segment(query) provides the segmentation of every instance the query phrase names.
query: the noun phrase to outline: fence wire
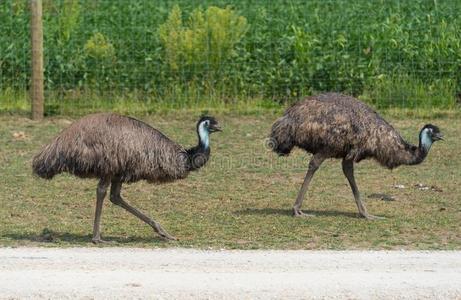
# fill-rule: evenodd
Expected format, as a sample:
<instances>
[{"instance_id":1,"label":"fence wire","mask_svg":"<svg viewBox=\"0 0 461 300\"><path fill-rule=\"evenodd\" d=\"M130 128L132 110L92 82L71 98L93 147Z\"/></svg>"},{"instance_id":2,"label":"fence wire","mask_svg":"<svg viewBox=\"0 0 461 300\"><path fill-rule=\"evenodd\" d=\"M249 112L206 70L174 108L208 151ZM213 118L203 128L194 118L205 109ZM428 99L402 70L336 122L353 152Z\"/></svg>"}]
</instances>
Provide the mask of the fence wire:
<instances>
[{"instance_id":1,"label":"fence wire","mask_svg":"<svg viewBox=\"0 0 461 300\"><path fill-rule=\"evenodd\" d=\"M384 1L380 0L324 0L194 1L188 0L166 1L136 0L67 0L61 1L43 0L44 28L45 88L47 104L70 100L78 108L79 103L120 100L157 101L188 105L203 101L228 102L248 101L259 99L276 102L293 101L301 97L323 91L337 91L354 95L379 107L430 107L453 108L459 100L461 88L461 1L455 0ZM26 0L2 0L0 4L0 92L0 101L5 101L28 90L30 82L30 15Z\"/></svg>"}]
</instances>

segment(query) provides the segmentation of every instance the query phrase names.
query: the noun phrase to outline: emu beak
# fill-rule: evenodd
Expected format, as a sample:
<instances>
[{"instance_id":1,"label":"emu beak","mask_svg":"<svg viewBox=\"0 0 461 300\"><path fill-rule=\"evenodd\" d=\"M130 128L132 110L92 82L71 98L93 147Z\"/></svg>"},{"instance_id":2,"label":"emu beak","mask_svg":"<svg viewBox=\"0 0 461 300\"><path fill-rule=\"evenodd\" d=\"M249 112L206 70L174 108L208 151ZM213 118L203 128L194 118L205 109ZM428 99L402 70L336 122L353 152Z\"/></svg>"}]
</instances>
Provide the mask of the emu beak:
<instances>
[{"instance_id":1,"label":"emu beak","mask_svg":"<svg viewBox=\"0 0 461 300\"><path fill-rule=\"evenodd\" d=\"M217 132L222 131L221 127L218 125L211 125L210 127L210 131L213 132Z\"/></svg>"},{"instance_id":2,"label":"emu beak","mask_svg":"<svg viewBox=\"0 0 461 300\"><path fill-rule=\"evenodd\" d=\"M434 137L436 141L441 140L445 140L443 138L443 134L442 133L438 133L434 135Z\"/></svg>"},{"instance_id":3,"label":"emu beak","mask_svg":"<svg viewBox=\"0 0 461 300\"><path fill-rule=\"evenodd\" d=\"M216 132L217 131L222 131L221 127L218 125L214 125L211 129Z\"/></svg>"}]
</instances>

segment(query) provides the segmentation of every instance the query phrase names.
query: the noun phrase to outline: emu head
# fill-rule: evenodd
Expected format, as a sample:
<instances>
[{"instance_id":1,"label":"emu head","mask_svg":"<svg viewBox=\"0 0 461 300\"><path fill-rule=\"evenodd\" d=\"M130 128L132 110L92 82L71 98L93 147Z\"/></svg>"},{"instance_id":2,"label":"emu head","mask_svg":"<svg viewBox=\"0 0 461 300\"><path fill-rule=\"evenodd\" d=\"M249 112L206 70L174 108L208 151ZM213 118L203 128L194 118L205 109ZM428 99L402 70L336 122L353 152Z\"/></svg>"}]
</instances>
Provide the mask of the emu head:
<instances>
[{"instance_id":1,"label":"emu head","mask_svg":"<svg viewBox=\"0 0 461 300\"><path fill-rule=\"evenodd\" d=\"M202 116L197 123L197 132L199 139L200 144L207 148L209 147L209 135L214 132L221 131L221 129L217 121L214 117L208 116Z\"/></svg>"},{"instance_id":2,"label":"emu head","mask_svg":"<svg viewBox=\"0 0 461 300\"><path fill-rule=\"evenodd\" d=\"M200 132L200 130L204 131L208 133L212 133L214 132L221 131L221 129L218 122L214 117L208 116L202 116L197 123L197 131Z\"/></svg>"},{"instance_id":3,"label":"emu head","mask_svg":"<svg viewBox=\"0 0 461 300\"><path fill-rule=\"evenodd\" d=\"M443 134L442 134L437 126L431 124L427 124L421 129L419 138L420 140L420 145L423 147L428 151L433 143L436 141L443 140Z\"/></svg>"}]
</instances>

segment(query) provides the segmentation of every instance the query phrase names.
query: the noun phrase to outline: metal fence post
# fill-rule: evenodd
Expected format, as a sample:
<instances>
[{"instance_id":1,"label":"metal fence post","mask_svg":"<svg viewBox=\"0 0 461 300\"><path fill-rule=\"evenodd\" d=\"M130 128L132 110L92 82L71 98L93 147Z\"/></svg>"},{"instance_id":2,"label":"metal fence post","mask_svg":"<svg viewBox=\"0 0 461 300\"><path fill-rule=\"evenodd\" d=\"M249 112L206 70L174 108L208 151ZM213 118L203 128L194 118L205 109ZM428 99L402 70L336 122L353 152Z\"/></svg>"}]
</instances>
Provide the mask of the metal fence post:
<instances>
[{"instance_id":1,"label":"metal fence post","mask_svg":"<svg viewBox=\"0 0 461 300\"><path fill-rule=\"evenodd\" d=\"M44 113L44 86L43 49L43 33L42 10L42 0L30 0L31 20L31 34L32 56L31 66L32 71L30 92L31 101L32 117L33 120L42 120Z\"/></svg>"}]
</instances>

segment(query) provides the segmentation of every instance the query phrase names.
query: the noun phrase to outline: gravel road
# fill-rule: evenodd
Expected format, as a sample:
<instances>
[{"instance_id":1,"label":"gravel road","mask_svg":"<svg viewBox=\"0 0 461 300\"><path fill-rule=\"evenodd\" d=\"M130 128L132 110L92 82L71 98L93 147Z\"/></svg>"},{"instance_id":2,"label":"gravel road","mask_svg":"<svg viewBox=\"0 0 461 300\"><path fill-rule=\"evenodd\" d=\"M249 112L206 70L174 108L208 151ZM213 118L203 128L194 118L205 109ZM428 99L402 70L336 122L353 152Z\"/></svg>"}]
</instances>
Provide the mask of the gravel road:
<instances>
[{"instance_id":1,"label":"gravel road","mask_svg":"<svg viewBox=\"0 0 461 300\"><path fill-rule=\"evenodd\" d=\"M0 248L0 299L66 299L70 298L97 299L137 299L141 298L158 299L388 299L461 299L461 251L438 251L434 252L414 251L231 251L227 250L219 251L180 249L152 249L98 248Z\"/></svg>"}]
</instances>

